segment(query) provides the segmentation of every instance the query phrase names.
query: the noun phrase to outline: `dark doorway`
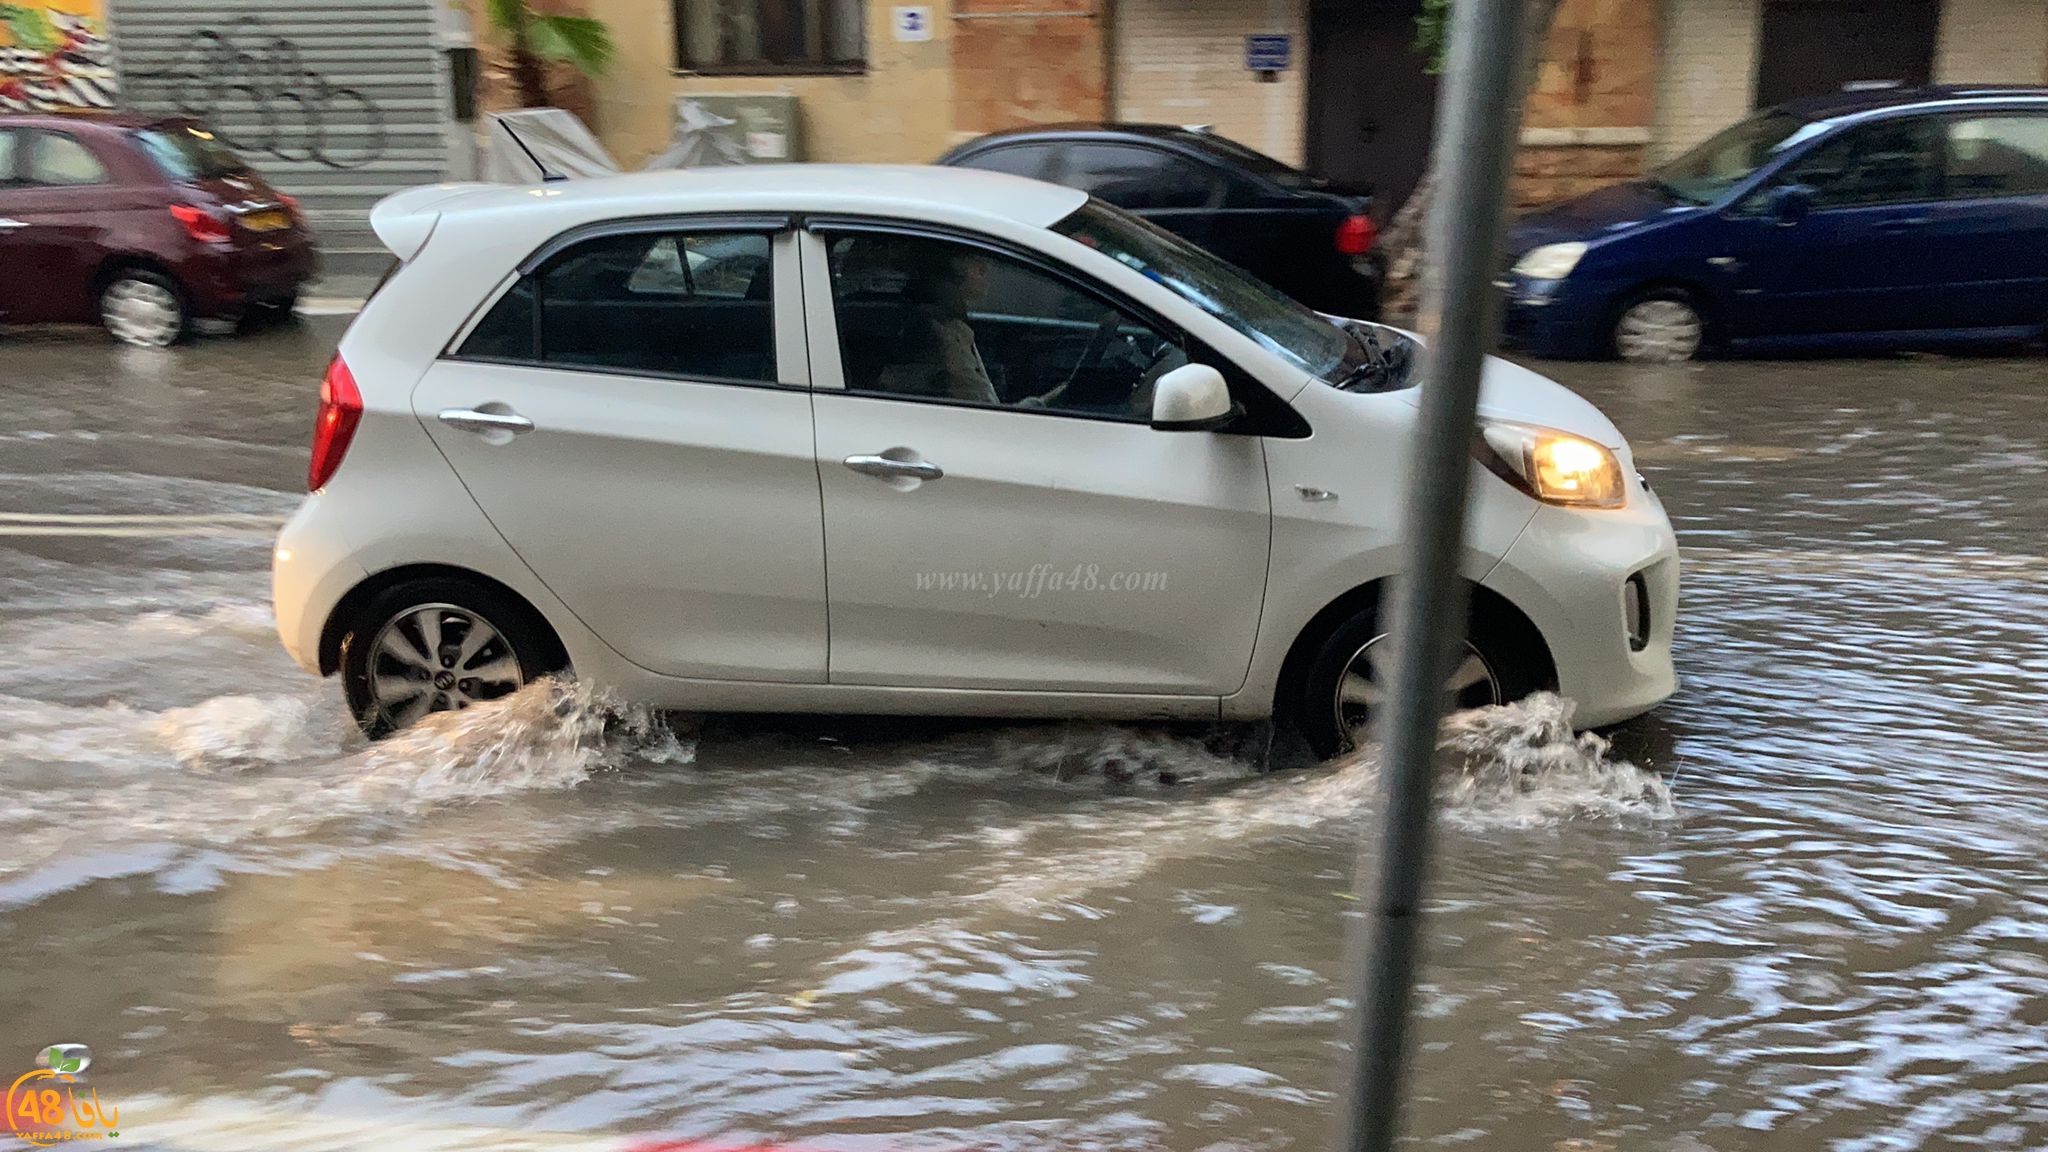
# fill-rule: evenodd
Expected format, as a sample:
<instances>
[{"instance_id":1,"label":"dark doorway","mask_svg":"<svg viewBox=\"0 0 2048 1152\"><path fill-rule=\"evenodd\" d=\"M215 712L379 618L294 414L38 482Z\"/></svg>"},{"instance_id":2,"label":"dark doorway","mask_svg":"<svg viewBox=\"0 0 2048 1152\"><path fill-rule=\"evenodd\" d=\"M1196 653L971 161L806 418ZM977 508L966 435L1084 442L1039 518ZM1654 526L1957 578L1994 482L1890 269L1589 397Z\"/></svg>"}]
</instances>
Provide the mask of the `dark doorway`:
<instances>
[{"instance_id":1,"label":"dark doorway","mask_svg":"<svg viewBox=\"0 0 2048 1152\"><path fill-rule=\"evenodd\" d=\"M1766 0L1763 10L1760 57L1757 80L1757 103L1760 108L1791 99L1841 91L1845 86L1894 82L1908 86L1927 83L1931 75L1939 12L1938 0Z\"/></svg>"},{"instance_id":2,"label":"dark doorway","mask_svg":"<svg viewBox=\"0 0 2048 1152\"><path fill-rule=\"evenodd\" d=\"M1437 78L1427 73L1427 59L1413 49L1420 0L1314 0L1311 7L1309 46L1308 150L1311 167L1337 184L1371 191L1375 199L1374 214L1383 221L1396 211L1421 178L1426 167L1434 124Z\"/></svg>"}]
</instances>

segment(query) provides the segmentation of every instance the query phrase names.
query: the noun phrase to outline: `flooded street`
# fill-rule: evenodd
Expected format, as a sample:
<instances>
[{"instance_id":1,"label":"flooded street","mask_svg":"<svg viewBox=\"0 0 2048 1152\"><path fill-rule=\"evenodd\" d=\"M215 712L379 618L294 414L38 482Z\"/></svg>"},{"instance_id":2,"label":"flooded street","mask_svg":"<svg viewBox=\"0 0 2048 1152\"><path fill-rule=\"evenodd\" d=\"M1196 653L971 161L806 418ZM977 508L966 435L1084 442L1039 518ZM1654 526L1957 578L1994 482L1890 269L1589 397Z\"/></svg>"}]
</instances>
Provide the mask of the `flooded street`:
<instances>
[{"instance_id":1,"label":"flooded street","mask_svg":"<svg viewBox=\"0 0 2048 1152\"><path fill-rule=\"evenodd\" d=\"M269 538L301 496L317 379L343 320L153 355L69 333L0 340L0 1067L12 1081L44 1043L89 1044L94 1085L122 1110L122 1143L170 1148L595 1147L616 1136L784 1141L815 1149L1319 1149L1331 1138L1351 865L1375 795L1372 758L1262 774L1242 735L1118 727L643 715L547 685L367 747L346 718L338 686L302 675L278 646L269 611ZM1543 366L1610 412L1672 515L1685 553L1677 697L1609 738L1573 740L1554 700L1458 721L1465 771L1446 783L1407 1129L1429 1147L1651 1152L2048 1146L2048 361L2037 358Z\"/></svg>"}]
</instances>

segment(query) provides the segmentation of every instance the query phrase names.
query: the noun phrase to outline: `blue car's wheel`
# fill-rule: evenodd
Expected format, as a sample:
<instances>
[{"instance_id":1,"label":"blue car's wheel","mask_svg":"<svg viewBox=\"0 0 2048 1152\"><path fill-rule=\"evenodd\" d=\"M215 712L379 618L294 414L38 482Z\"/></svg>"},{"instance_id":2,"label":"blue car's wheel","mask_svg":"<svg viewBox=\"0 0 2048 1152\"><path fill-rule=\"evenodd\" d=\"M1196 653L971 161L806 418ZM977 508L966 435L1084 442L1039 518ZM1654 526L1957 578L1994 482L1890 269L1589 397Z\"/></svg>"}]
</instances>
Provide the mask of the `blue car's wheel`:
<instances>
[{"instance_id":1,"label":"blue car's wheel","mask_svg":"<svg viewBox=\"0 0 2048 1152\"><path fill-rule=\"evenodd\" d=\"M1622 360L1641 363L1678 363L1694 358L1705 344L1706 322L1692 298L1682 290L1657 290L1635 298L1621 309L1616 318L1611 335L1614 354Z\"/></svg>"}]
</instances>

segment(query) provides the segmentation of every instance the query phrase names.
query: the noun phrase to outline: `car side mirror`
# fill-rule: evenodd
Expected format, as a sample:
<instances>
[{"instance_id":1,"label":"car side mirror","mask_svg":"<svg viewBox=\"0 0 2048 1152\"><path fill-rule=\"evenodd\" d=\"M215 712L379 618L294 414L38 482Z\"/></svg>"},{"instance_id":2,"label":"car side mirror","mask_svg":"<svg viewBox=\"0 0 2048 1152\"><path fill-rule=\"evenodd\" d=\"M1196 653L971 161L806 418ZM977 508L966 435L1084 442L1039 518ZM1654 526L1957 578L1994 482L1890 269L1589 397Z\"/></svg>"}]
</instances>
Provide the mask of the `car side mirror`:
<instances>
[{"instance_id":1,"label":"car side mirror","mask_svg":"<svg viewBox=\"0 0 2048 1152\"><path fill-rule=\"evenodd\" d=\"M1812 209L1814 198L1814 188L1803 184L1791 184L1776 188L1769 195L1766 206L1767 216L1781 227L1795 226L1804 220Z\"/></svg>"},{"instance_id":2,"label":"car side mirror","mask_svg":"<svg viewBox=\"0 0 2048 1152\"><path fill-rule=\"evenodd\" d=\"M1243 408L1232 401L1224 376L1214 367L1199 363L1189 363L1159 376L1154 385L1151 426L1160 431L1212 431L1222 428L1242 414Z\"/></svg>"}]
</instances>

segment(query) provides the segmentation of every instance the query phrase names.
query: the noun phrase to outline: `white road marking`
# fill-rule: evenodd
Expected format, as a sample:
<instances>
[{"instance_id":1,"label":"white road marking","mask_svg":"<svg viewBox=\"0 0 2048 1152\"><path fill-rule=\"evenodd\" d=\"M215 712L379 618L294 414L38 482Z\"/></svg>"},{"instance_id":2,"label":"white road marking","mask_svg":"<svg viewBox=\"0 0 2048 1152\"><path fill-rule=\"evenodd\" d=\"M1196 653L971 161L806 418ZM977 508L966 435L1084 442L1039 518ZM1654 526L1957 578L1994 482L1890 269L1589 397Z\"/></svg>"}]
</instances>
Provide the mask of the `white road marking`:
<instances>
[{"instance_id":1,"label":"white road marking","mask_svg":"<svg viewBox=\"0 0 2048 1152\"><path fill-rule=\"evenodd\" d=\"M303 316L327 316L350 315L360 311L365 301L361 299L336 297L332 298L315 297L302 300L295 309L296 313Z\"/></svg>"},{"instance_id":2,"label":"white road marking","mask_svg":"<svg viewBox=\"0 0 2048 1152\"><path fill-rule=\"evenodd\" d=\"M0 512L0 536L23 537L92 537L115 538L204 536L260 538L272 535L284 524L286 517L269 514L237 513L196 514L77 514Z\"/></svg>"}]
</instances>

